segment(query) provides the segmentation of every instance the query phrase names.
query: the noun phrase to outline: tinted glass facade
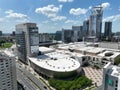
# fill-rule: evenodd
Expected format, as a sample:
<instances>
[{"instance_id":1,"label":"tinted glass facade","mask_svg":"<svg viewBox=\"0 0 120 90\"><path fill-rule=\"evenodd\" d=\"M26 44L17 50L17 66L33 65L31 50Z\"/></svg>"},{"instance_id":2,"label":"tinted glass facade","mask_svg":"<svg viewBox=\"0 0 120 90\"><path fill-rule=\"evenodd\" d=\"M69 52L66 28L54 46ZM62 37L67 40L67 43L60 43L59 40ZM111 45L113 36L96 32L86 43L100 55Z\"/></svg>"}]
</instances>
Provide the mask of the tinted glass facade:
<instances>
[{"instance_id":1,"label":"tinted glass facade","mask_svg":"<svg viewBox=\"0 0 120 90\"><path fill-rule=\"evenodd\" d=\"M89 34L90 36L94 36L99 39L101 39L101 35L102 21L102 13L103 15L102 7L94 7L91 12L90 19L90 30Z\"/></svg>"},{"instance_id":2,"label":"tinted glass facade","mask_svg":"<svg viewBox=\"0 0 120 90\"><path fill-rule=\"evenodd\" d=\"M39 52L39 39L38 28L35 23L26 23L22 24L16 25L16 42L18 54L18 57L23 63L28 64L27 56L28 57L33 56L37 56Z\"/></svg>"}]
</instances>

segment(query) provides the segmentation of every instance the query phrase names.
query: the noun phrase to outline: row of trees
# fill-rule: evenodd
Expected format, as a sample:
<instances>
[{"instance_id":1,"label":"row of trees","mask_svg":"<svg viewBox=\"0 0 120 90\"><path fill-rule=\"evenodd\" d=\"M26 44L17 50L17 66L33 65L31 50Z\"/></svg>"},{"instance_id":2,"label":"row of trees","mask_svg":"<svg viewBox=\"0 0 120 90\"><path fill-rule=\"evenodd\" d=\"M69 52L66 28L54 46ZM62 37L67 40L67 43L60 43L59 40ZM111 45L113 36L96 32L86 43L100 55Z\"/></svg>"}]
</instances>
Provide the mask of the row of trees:
<instances>
[{"instance_id":1,"label":"row of trees","mask_svg":"<svg viewBox=\"0 0 120 90\"><path fill-rule=\"evenodd\" d=\"M58 80L53 78L49 79L49 84L58 90L75 90L76 89L81 90L86 87L91 85L92 83L92 81L85 76L81 76L81 77L76 78L73 80Z\"/></svg>"},{"instance_id":2,"label":"row of trees","mask_svg":"<svg viewBox=\"0 0 120 90\"><path fill-rule=\"evenodd\" d=\"M0 46L4 46L5 42L4 40L0 40Z\"/></svg>"}]
</instances>

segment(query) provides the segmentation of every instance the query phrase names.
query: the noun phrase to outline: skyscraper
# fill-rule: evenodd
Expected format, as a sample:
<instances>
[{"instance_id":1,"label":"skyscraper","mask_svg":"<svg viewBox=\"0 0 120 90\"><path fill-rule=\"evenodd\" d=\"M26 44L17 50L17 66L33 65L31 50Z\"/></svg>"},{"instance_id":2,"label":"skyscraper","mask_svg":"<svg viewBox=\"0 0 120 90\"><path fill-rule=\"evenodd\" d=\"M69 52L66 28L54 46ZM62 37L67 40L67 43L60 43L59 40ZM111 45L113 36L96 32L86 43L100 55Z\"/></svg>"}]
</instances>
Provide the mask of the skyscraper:
<instances>
[{"instance_id":1,"label":"skyscraper","mask_svg":"<svg viewBox=\"0 0 120 90\"><path fill-rule=\"evenodd\" d=\"M104 37L109 40L111 40L112 34L112 22L108 21L109 22L105 22L105 26L104 31L105 29L104 33Z\"/></svg>"},{"instance_id":2,"label":"skyscraper","mask_svg":"<svg viewBox=\"0 0 120 90\"><path fill-rule=\"evenodd\" d=\"M74 34L73 30L69 29L62 29L62 41L65 42L73 42L74 40Z\"/></svg>"},{"instance_id":3,"label":"skyscraper","mask_svg":"<svg viewBox=\"0 0 120 90\"><path fill-rule=\"evenodd\" d=\"M2 31L0 31L0 36L2 36Z\"/></svg>"},{"instance_id":4,"label":"skyscraper","mask_svg":"<svg viewBox=\"0 0 120 90\"><path fill-rule=\"evenodd\" d=\"M58 41L61 41L62 39L62 31L56 31L56 35L55 39Z\"/></svg>"},{"instance_id":5,"label":"skyscraper","mask_svg":"<svg viewBox=\"0 0 120 90\"><path fill-rule=\"evenodd\" d=\"M99 40L101 39L101 34L102 22L102 18L103 12L102 7L98 6L99 7L94 7L91 12L90 19L89 23L90 23L89 29L90 28L89 36L93 36Z\"/></svg>"},{"instance_id":6,"label":"skyscraper","mask_svg":"<svg viewBox=\"0 0 120 90\"><path fill-rule=\"evenodd\" d=\"M34 56L38 55L39 51L39 39L38 28L35 23L23 23L25 24L20 24L16 25L16 41L18 53L18 57L20 61L21 60L23 63L28 64L28 62L27 57Z\"/></svg>"},{"instance_id":7,"label":"skyscraper","mask_svg":"<svg viewBox=\"0 0 120 90\"><path fill-rule=\"evenodd\" d=\"M8 57L5 53L1 52L0 53L0 90L17 90L17 84L16 73L16 69L15 62L12 58Z\"/></svg>"},{"instance_id":8,"label":"skyscraper","mask_svg":"<svg viewBox=\"0 0 120 90\"><path fill-rule=\"evenodd\" d=\"M74 42L80 41L82 38L82 26L72 26L72 29L74 33L74 37L73 35L74 39Z\"/></svg>"},{"instance_id":9,"label":"skyscraper","mask_svg":"<svg viewBox=\"0 0 120 90\"><path fill-rule=\"evenodd\" d=\"M88 37L89 35L89 20L85 20L83 23L83 30L84 34L83 32L84 36L84 37Z\"/></svg>"},{"instance_id":10,"label":"skyscraper","mask_svg":"<svg viewBox=\"0 0 120 90\"><path fill-rule=\"evenodd\" d=\"M103 69L103 89L101 90L120 90L120 67L111 65L111 63L108 63Z\"/></svg>"}]
</instances>

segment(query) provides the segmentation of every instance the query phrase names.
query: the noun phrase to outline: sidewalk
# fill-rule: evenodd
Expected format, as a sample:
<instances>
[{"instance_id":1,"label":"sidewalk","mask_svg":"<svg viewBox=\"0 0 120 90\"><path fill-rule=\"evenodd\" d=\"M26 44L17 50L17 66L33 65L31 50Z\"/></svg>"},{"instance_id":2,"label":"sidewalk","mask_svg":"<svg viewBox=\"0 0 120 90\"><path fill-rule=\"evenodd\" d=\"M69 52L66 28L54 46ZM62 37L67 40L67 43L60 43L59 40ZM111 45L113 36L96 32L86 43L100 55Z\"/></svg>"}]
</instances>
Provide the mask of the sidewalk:
<instances>
[{"instance_id":1,"label":"sidewalk","mask_svg":"<svg viewBox=\"0 0 120 90\"><path fill-rule=\"evenodd\" d=\"M91 67L83 67L84 73L85 71L85 76L86 76L94 82L92 83L96 83L97 86L101 86L102 84L102 78L103 72L102 74L102 69L94 69Z\"/></svg>"}]
</instances>

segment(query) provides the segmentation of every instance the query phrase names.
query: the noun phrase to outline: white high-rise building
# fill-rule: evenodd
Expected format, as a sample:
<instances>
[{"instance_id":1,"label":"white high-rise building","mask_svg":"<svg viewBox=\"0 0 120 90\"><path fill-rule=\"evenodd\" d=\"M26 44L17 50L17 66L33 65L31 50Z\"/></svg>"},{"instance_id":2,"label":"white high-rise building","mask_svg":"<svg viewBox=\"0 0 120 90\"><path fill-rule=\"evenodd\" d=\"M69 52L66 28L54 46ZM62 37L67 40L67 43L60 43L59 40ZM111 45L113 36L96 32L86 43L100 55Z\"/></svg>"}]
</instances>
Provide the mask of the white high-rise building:
<instances>
[{"instance_id":1,"label":"white high-rise building","mask_svg":"<svg viewBox=\"0 0 120 90\"><path fill-rule=\"evenodd\" d=\"M103 68L103 90L120 90L120 67L112 65L113 64L109 63Z\"/></svg>"},{"instance_id":2,"label":"white high-rise building","mask_svg":"<svg viewBox=\"0 0 120 90\"><path fill-rule=\"evenodd\" d=\"M0 53L0 90L17 90L17 84L16 73L16 69L15 62L12 58L8 57L5 53L1 52Z\"/></svg>"}]
</instances>

